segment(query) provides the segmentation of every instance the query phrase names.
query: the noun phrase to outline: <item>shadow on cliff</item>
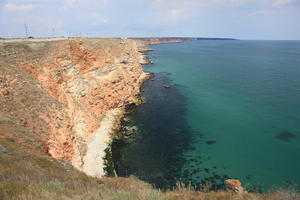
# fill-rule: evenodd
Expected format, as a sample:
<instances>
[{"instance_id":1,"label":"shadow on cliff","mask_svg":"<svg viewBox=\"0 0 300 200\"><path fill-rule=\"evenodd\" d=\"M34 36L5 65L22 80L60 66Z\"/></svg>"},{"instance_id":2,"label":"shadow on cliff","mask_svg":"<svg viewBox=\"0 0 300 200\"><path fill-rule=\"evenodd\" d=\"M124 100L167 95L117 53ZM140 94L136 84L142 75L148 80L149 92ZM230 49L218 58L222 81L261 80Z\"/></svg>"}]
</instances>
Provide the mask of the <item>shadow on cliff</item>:
<instances>
[{"instance_id":1,"label":"shadow on cliff","mask_svg":"<svg viewBox=\"0 0 300 200\"><path fill-rule=\"evenodd\" d=\"M134 133L130 136L124 137L120 140L115 140L112 145L113 158L118 176L128 176L132 175L136 176L140 179L149 182L159 188L164 189L175 187L176 183L180 179L182 167L186 161L182 153L190 146L192 138L192 134L190 134L188 125L185 118L186 106L186 97L181 93L179 85L172 85L167 73L157 73L152 79L145 82L142 89L142 97L146 99L147 103L139 106L131 106L127 107L128 112L123 121L123 128L120 129L120 132L124 131L124 126L129 127L136 126ZM165 88L166 85L171 85L171 88Z\"/></svg>"}]
</instances>

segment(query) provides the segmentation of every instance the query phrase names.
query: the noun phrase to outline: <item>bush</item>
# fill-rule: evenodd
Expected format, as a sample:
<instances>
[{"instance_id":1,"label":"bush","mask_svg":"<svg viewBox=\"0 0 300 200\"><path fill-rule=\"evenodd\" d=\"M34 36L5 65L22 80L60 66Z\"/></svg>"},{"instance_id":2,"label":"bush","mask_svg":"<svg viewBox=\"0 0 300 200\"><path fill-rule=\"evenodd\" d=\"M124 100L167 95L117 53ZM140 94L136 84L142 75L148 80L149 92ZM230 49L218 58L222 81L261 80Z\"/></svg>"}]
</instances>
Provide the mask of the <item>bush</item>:
<instances>
[{"instance_id":1,"label":"bush","mask_svg":"<svg viewBox=\"0 0 300 200\"><path fill-rule=\"evenodd\" d=\"M55 192L58 192L63 190L63 187L61 183L60 182L52 181L48 181L50 182L46 182L45 187L47 190Z\"/></svg>"}]
</instances>

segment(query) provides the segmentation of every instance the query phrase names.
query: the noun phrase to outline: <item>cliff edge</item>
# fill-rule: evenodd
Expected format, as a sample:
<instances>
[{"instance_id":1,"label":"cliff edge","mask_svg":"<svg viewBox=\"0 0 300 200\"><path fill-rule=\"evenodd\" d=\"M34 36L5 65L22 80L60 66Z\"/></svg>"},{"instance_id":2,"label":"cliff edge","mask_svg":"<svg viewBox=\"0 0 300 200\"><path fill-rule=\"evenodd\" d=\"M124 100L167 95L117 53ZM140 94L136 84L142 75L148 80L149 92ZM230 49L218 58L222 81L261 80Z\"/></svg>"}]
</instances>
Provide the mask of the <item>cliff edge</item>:
<instances>
[{"instance_id":1,"label":"cliff edge","mask_svg":"<svg viewBox=\"0 0 300 200\"><path fill-rule=\"evenodd\" d=\"M123 39L67 39L56 41L18 42L0 43L0 108L1 112L0 135L4 138L12 138L17 142L38 150L54 158L69 161L77 168L90 175L99 177L104 175L103 166L104 149L110 138L109 134L117 121L118 116L122 114L122 108L125 104L137 103L140 86L147 75L142 70L141 64L143 57L138 51L135 40Z\"/></svg>"}]
</instances>

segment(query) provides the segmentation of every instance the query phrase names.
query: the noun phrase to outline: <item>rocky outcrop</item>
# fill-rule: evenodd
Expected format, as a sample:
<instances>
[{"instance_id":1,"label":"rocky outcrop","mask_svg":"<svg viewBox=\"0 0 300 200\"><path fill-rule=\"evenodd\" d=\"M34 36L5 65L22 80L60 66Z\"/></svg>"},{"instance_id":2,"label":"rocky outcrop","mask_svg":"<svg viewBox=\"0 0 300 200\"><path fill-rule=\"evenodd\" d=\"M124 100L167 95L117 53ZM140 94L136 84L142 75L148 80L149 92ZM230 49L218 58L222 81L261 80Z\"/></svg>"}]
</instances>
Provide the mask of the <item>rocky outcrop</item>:
<instances>
[{"instance_id":1,"label":"rocky outcrop","mask_svg":"<svg viewBox=\"0 0 300 200\"><path fill-rule=\"evenodd\" d=\"M54 158L68 160L77 168L97 177L103 175L103 170L95 170L95 167L101 167L101 152L92 156L86 156L90 152L104 150L93 144L93 137L96 141L104 144L103 149L109 138L108 134L113 130L116 116L122 114L122 106L131 103L137 103L140 87L146 76L141 67L144 57L139 52L135 41L128 39L75 39L71 40L28 42L2 43L0 47L0 75L1 115L8 122L0 123L4 137L24 138L26 134L22 135L19 130L10 130L8 123L18 125L19 129L32 134L33 138L41 144L42 150Z\"/></svg>"},{"instance_id":2,"label":"rocky outcrop","mask_svg":"<svg viewBox=\"0 0 300 200\"><path fill-rule=\"evenodd\" d=\"M138 50L140 53L140 63L143 64L151 64L151 62L145 54L145 52L152 51L152 50L149 45L167 43L175 43L188 41L197 40L197 38L134 38L134 39L136 42Z\"/></svg>"},{"instance_id":3,"label":"rocky outcrop","mask_svg":"<svg viewBox=\"0 0 300 200\"><path fill-rule=\"evenodd\" d=\"M224 183L226 188L227 188L228 191L238 194L245 194L246 192L242 186L241 187L241 182L239 180L233 179L226 179Z\"/></svg>"}]
</instances>

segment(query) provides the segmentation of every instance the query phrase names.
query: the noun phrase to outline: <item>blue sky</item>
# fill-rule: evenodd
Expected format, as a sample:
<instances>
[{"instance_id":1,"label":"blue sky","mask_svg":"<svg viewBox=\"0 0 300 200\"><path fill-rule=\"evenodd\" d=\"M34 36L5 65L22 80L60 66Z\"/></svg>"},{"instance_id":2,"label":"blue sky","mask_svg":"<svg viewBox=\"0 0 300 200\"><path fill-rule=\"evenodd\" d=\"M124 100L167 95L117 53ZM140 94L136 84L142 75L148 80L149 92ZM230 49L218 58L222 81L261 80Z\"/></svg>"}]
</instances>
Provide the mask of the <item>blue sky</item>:
<instances>
[{"instance_id":1,"label":"blue sky","mask_svg":"<svg viewBox=\"0 0 300 200\"><path fill-rule=\"evenodd\" d=\"M29 34L36 37L41 36L51 36L54 27L56 36L68 36L70 31L72 36L95 37L132 37L175 36L212 37L230 37L240 39L263 39L278 40L282 39L295 40L300 40L300 0L0 0L0 37L24 37L24 24L27 23Z\"/></svg>"}]
</instances>

